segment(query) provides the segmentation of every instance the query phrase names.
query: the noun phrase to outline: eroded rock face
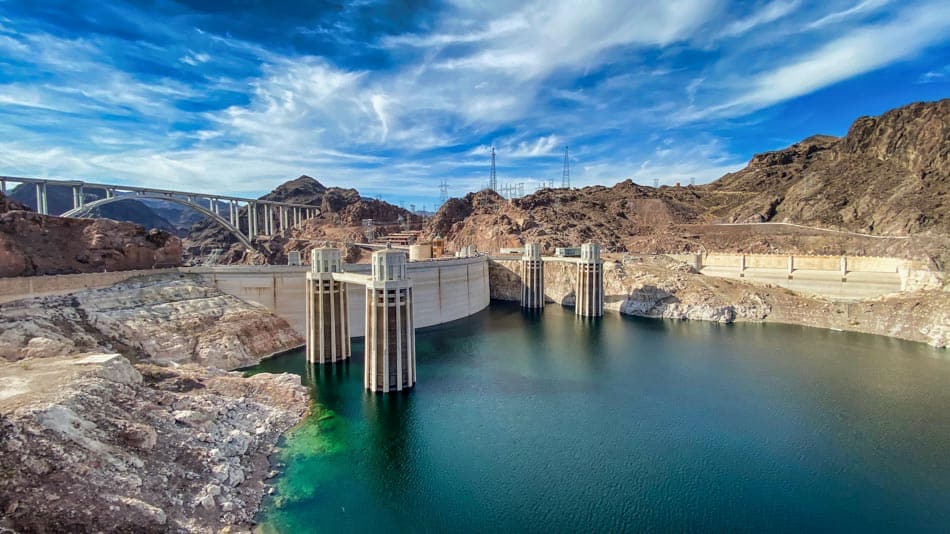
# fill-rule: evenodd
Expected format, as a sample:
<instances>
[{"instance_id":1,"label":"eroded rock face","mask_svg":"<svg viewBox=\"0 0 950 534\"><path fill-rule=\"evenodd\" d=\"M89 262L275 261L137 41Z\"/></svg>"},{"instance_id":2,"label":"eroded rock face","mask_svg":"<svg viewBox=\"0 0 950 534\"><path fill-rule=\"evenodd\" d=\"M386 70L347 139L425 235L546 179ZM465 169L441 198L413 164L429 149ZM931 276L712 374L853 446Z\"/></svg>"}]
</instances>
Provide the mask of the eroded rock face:
<instances>
[{"instance_id":1,"label":"eroded rock face","mask_svg":"<svg viewBox=\"0 0 950 534\"><path fill-rule=\"evenodd\" d=\"M263 480L270 469L267 458L280 434L302 418L309 402L298 376L262 374L246 379L237 374L194 366L162 367L144 364L134 366L119 354L51 357L26 363L0 363L5 388L0 396L0 468L5 482L0 487L0 526L20 531L56 532L216 532L223 527L249 529L264 492Z\"/></svg>"},{"instance_id":2,"label":"eroded rock face","mask_svg":"<svg viewBox=\"0 0 950 534\"><path fill-rule=\"evenodd\" d=\"M704 320L725 323L741 321L766 321L878 334L926 343L938 347L947 347L950 342L950 310L946 305L948 291L929 284L930 289L849 303L812 298L782 288L700 275L687 266L660 258L630 265L607 261L604 265L605 309L624 314L655 318ZM573 307L576 279L576 265L549 261L545 266L545 293L547 300ZM492 299L521 301L520 260L491 260L489 273Z\"/></svg>"},{"instance_id":3,"label":"eroded rock face","mask_svg":"<svg viewBox=\"0 0 950 534\"><path fill-rule=\"evenodd\" d=\"M147 231L138 225L104 219L76 219L42 215L26 211L12 210L0 213L0 276L25 276L147 269L179 266L181 262L181 241L176 237L162 230Z\"/></svg>"},{"instance_id":4,"label":"eroded rock face","mask_svg":"<svg viewBox=\"0 0 950 534\"><path fill-rule=\"evenodd\" d=\"M226 294L205 283L199 276L171 274L134 278L107 288L81 291L69 295L20 300L0 305L0 359L11 360L59 356L88 351L119 351L132 358L159 362L194 363L226 369L233 369L257 363L261 358L302 345L305 341L286 321L260 306Z\"/></svg>"}]
</instances>

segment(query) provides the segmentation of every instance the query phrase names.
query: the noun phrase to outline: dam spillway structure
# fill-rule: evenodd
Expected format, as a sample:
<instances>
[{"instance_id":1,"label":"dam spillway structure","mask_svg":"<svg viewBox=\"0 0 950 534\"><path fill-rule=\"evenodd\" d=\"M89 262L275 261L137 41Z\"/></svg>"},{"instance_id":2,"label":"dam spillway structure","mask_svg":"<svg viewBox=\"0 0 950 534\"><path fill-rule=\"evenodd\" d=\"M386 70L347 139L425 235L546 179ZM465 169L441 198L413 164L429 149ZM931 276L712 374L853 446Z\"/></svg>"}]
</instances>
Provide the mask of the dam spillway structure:
<instances>
[{"instance_id":1,"label":"dam spillway structure","mask_svg":"<svg viewBox=\"0 0 950 534\"><path fill-rule=\"evenodd\" d=\"M600 254L600 245L592 242L581 245L580 257L577 263L577 279L575 291L575 315L583 317L603 317L603 300L604 296L603 279L603 264Z\"/></svg>"},{"instance_id":2,"label":"dam spillway structure","mask_svg":"<svg viewBox=\"0 0 950 534\"><path fill-rule=\"evenodd\" d=\"M540 250L540 246L536 243L529 243L525 245L521 263L522 265L522 287L521 304L522 308L531 309L539 309L543 308L545 303L544 290L544 268Z\"/></svg>"},{"instance_id":3,"label":"dam spillway structure","mask_svg":"<svg viewBox=\"0 0 950 534\"><path fill-rule=\"evenodd\" d=\"M307 361L311 363L332 363L348 359L351 355L351 350L348 323L348 310L346 284L333 278L333 274L342 272L342 260L340 250L333 248L319 248L311 251L311 269L306 275L306 325Z\"/></svg>"},{"instance_id":4,"label":"dam spillway structure","mask_svg":"<svg viewBox=\"0 0 950 534\"><path fill-rule=\"evenodd\" d=\"M416 350L412 300L412 283L407 274L407 257L405 252L388 248L372 254L372 274L366 285L366 300L364 385L367 390L386 393L411 389L416 381Z\"/></svg>"}]
</instances>

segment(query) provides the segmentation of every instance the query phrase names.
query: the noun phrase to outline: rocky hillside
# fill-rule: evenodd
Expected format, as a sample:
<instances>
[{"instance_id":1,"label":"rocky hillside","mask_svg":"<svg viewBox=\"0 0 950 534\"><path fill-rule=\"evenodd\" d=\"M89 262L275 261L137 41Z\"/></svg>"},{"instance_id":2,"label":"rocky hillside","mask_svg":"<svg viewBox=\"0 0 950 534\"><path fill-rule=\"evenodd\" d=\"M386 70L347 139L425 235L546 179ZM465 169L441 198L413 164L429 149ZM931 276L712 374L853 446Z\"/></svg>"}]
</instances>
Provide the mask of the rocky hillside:
<instances>
[{"instance_id":1,"label":"rocky hillside","mask_svg":"<svg viewBox=\"0 0 950 534\"><path fill-rule=\"evenodd\" d=\"M89 352L119 352L133 360L166 363L194 363L226 369L232 369L255 364L263 357L304 345L304 339L284 320L262 307L221 292L194 275L176 274L134 278L107 288L79 291L68 295L19 300L0 305L0 360L16 361L29 358L58 356Z\"/></svg>"},{"instance_id":2,"label":"rocky hillside","mask_svg":"<svg viewBox=\"0 0 950 534\"><path fill-rule=\"evenodd\" d=\"M864 117L855 121L845 137L815 136L782 150L756 155L745 169L725 176L702 188L709 192L742 194L724 195L714 204L707 195L708 218L731 222L759 222L768 221L791 222L882 235L933 234L950 235L950 98L938 102L913 104L890 111L878 117Z\"/></svg>"},{"instance_id":3,"label":"rocky hillside","mask_svg":"<svg viewBox=\"0 0 950 534\"><path fill-rule=\"evenodd\" d=\"M181 262L181 241L176 237L162 230L146 230L135 224L104 219L75 219L46 216L27 211L12 210L0 213L0 276L22 276L128 270L178 266ZM7 207L12 206L8 200L0 200Z\"/></svg>"},{"instance_id":4,"label":"rocky hillside","mask_svg":"<svg viewBox=\"0 0 950 534\"><path fill-rule=\"evenodd\" d=\"M309 400L298 376L261 374L247 379L234 373L188 365L169 367L132 363L118 354L85 354L16 362L0 362L0 415L0 532L189 532L250 531L271 469L268 458L282 432L295 424L307 411Z\"/></svg>"},{"instance_id":5,"label":"rocky hillside","mask_svg":"<svg viewBox=\"0 0 950 534\"><path fill-rule=\"evenodd\" d=\"M305 254L316 245L327 241L342 242L358 242L364 240L361 225L364 218L383 223L394 223L400 218L409 222L413 217L408 211L383 201L361 197L357 190L325 186L309 176L302 176L279 186L260 199L312 205L320 208L321 213L319 217L307 221L298 228L293 228L273 236L260 236L256 238L256 244L261 252L248 254L232 235L212 221L204 221L194 226L185 242L185 250L187 258L202 258L217 247L225 251L220 263L265 263L278 264L285 263L287 252L297 250Z\"/></svg>"},{"instance_id":6,"label":"rocky hillside","mask_svg":"<svg viewBox=\"0 0 950 534\"><path fill-rule=\"evenodd\" d=\"M649 251L666 252L709 249L710 240L728 249L751 252L809 252L836 253L861 248L868 253L944 257L950 230L950 99L938 102L913 104L875 117L858 119L846 137L814 136L783 150L756 155L746 168L703 186L651 188L627 180L612 187L593 186L575 190L546 189L510 202L486 190L448 201L428 224L425 237L443 236L452 248L473 244L482 251L534 241L542 244L549 253L557 246L576 245L588 240L598 241L609 250L640 252ZM713 223L789 222L835 230L882 235L915 236L913 241L866 240L857 244L858 237L818 232L806 237L801 230L765 233L739 228L717 231Z\"/></svg>"}]
</instances>

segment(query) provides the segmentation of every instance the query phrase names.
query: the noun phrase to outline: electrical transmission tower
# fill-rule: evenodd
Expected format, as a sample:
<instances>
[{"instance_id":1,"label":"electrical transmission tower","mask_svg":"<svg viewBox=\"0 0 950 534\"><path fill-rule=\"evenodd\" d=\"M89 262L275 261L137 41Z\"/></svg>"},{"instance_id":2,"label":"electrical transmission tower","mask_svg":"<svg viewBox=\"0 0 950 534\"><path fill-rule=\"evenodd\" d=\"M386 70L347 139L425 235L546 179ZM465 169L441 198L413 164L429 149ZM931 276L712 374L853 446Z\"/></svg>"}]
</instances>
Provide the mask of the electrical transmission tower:
<instances>
[{"instance_id":1,"label":"electrical transmission tower","mask_svg":"<svg viewBox=\"0 0 950 534\"><path fill-rule=\"evenodd\" d=\"M570 170L569 155L568 146L565 146L565 151L563 167L562 176L562 188L566 188L568 189L571 187L570 182Z\"/></svg>"},{"instance_id":2,"label":"electrical transmission tower","mask_svg":"<svg viewBox=\"0 0 950 534\"><path fill-rule=\"evenodd\" d=\"M443 179L440 184L439 189L440 187L440 204L444 204L448 199L448 186L447 182Z\"/></svg>"},{"instance_id":3,"label":"electrical transmission tower","mask_svg":"<svg viewBox=\"0 0 950 534\"><path fill-rule=\"evenodd\" d=\"M654 188L658 188L659 186L659 179L655 178L653 180L653 186Z\"/></svg>"},{"instance_id":4,"label":"electrical transmission tower","mask_svg":"<svg viewBox=\"0 0 950 534\"><path fill-rule=\"evenodd\" d=\"M495 149L493 146L491 149L491 163L489 185L489 189L497 192L496 160Z\"/></svg>"}]
</instances>

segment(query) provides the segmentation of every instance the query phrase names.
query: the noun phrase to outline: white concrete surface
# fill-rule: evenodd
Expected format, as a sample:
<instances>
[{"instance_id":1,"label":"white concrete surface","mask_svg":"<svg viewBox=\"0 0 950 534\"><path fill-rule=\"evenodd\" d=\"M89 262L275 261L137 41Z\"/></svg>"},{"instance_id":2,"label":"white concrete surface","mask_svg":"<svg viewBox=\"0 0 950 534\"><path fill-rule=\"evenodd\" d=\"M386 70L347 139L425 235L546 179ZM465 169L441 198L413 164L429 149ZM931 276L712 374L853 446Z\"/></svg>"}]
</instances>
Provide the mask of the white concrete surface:
<instances>
[{"instance_id":1,"label":"white concrete surface","mask_svg":"<svg viewBox=\"0 0 950 534\"><path fill-rule=\"evenodd\" d=\"M416 328L420 328L457 320L478 312L489 305L488 256L477 256L470 258L430 260L408 263L408 272L413 284L413 305ZM213 266L188 268L180 270L204 275L220 290L243 299L261 304L285 319L303 335L306 331L305 297L306 293L305 278L308 266ZM365 275L370 275L370 264L347 264L345 269L354 283L347 283L350 337L361 337L365 329L365 287L358 282L365 283Z\"/></svg>"},{"instance_id":2,"label":"white concrete surface","mask_svg":"<svg viewBox=\"0 0 950 534\"><path fill-rule=\"evenodd\" d=\"M823 270L793 270L790 280L787 269L748 268L743 270L741 278L738 268L730 267L710 267L704 267L700 272L704 275L744 280L752 282L765 283L798 291L836 298L849 299L869 298L902 291L901 276L897 273L863 272L850 272L843 276L838 272Z\"/></svg>"}]
</instances>

